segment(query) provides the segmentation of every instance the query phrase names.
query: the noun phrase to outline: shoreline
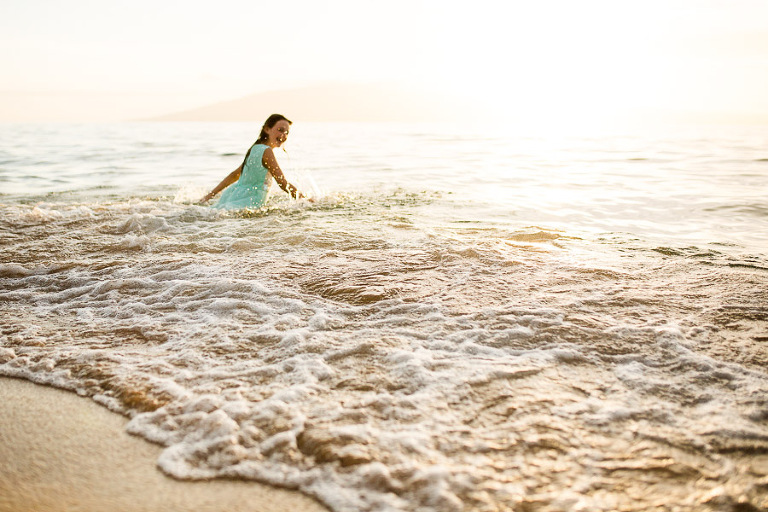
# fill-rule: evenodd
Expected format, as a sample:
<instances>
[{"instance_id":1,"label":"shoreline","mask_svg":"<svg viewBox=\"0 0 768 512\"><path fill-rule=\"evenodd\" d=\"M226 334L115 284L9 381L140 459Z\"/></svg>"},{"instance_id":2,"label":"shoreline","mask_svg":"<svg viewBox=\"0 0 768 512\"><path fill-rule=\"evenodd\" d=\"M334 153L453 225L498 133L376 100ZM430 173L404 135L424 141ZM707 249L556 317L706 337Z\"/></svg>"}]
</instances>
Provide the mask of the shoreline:
<instances>
[{"instance_id":1,"label":"shoreline","mask_svg":"<svg viewBox=\"0 0 768 512\"><path fill-rule=\"evenodd\" d=\"M328 512L326 508L313 499L297 491L281 489L256 482L233 480L178 481L157 470L156 461L163 448L124 431L128 419L110 411L88 398L81 397L74 393L16 378L0 377L0 504L0 512L33 510L39 512L119 510L123 512L181 511L212 512L282 512L294 510Z\"/></svg>"}]
</instances>

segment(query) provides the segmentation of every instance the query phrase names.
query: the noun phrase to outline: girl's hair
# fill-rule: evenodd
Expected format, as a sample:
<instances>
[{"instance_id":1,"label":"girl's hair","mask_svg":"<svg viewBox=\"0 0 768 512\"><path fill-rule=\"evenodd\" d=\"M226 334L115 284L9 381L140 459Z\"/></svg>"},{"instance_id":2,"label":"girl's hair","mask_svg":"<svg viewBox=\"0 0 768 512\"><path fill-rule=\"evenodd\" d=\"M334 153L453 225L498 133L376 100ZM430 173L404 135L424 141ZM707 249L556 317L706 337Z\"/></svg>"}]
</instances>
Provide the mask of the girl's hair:
<instances>
[{"instance_id":1,"label":"girl's hair","mask_svg":"<svg viewBox=\"0 0 768 512\"><path fill-rule=\"evenodd\" d=\"M258 138L254 144L264 143L268 140L268 136L265 130L267 128L272 128L277 122L282 121L286 121L291 126L292 122L284 116L280 114L273 114L268 117L263 126L260 134Z\"/></svg>"}]
</instances>

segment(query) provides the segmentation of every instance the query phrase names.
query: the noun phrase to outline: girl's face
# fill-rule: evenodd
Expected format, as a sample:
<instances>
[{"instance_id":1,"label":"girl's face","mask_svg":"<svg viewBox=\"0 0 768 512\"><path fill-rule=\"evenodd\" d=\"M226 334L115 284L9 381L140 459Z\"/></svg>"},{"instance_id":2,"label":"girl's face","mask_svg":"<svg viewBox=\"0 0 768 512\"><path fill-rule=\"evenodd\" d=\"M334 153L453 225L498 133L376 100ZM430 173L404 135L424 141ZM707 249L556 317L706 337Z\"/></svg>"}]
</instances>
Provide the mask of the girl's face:
<instances>
[{"instance_id":1,"label":"girl's face","mask_svg":"<svg viewBox=\"0 0 768 512\"><path fill-rule=\"evenodd\" d=\"M284 120L279 120L272 128L265 127L265 132L268 137L267 143L269 146L274 148L279 147L285 142L288 136L290 128L290 124Z\"/></svg>"}]
</instances>

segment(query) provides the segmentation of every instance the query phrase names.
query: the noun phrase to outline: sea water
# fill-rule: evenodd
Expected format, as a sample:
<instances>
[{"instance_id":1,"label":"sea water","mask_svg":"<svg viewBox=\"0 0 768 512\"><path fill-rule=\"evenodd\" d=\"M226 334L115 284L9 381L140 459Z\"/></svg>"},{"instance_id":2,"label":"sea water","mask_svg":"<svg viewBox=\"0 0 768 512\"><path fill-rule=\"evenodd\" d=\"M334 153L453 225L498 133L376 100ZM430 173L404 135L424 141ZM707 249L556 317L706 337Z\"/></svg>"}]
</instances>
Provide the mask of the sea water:
<instances>
[{"instance_id":1,"label":"sea water","mask_svg":"<svg viewBox=\"0 0 768 512\"><path fill-rule=\"evenodd\" d=\"M554 135L504 131L494 127L380 124L312 124L298 121L279 160L290 180L315 198L293 202L276 188L262 210L219 211L194 203L238 165L258 131L258 124L220 124L0 125L0 374L72 390L131 418L128 431L165 447L157 465L179 479L243 478L302 490L336 511L463 511L768 510L768 127L704 127L625 133Z\"/></svg>"}]
</instances>

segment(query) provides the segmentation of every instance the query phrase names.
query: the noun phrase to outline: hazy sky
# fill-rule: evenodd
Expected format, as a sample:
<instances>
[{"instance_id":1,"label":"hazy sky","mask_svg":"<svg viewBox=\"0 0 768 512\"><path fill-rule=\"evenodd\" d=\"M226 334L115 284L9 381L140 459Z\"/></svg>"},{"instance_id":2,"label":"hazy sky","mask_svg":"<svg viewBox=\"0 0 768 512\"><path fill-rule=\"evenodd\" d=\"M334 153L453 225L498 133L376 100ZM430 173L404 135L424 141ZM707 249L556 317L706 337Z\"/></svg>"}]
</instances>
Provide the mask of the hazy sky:
<instances>
[{"instance_id":1,"label":"hazy sky","mask_svg":"<svg viewBox=\"0 0 768 512\"><path fill-rule=\"evenodd\" d=\"M551 114L565 122L628 112L667 110L715 115L761 116L768 121L768 0L509 0L439 1L287 0L272 2L233 0L202 1L130 0L0 0L0 121L47 120L117 120L157 115L259 92L331 82L385 83L454 95L521 120Z\"/></svg>"}]
</instances>

